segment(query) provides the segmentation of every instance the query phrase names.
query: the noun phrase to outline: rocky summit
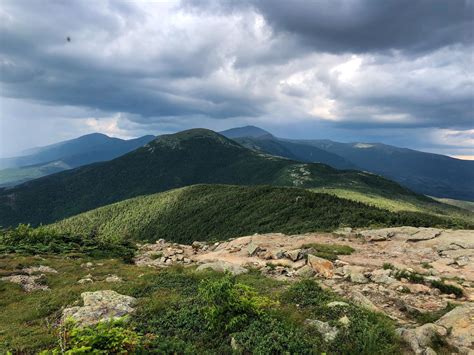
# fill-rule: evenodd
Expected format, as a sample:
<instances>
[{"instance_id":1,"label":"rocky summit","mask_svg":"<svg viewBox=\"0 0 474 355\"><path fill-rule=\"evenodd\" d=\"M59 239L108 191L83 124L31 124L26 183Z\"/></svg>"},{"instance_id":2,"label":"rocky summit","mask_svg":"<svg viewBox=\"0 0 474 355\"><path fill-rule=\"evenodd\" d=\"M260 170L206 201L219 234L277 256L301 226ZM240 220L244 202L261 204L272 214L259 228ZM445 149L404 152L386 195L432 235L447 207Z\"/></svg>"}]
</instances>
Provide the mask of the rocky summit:
<instances>
[{"instance_id":1,"label":"rocky summit","mask_svg":"<svg viewBox=\"0 0 474 355\"><path fill-rule=\"evenodd\" d=\"M442 338L457 351L468 354L474 350L474 232L467 230L450 230L430 228L399 227L370 230L359 230L345 229L329 234L321 233L297 235L286 235L279 233L251 235L211 244L196 241L191 245L183 245L159 240L155 243L142 245L135 260L136 265L160 268L166 268L176 264L192 267L198 265L197 271L207 268L238 274L257 268L265 276L281 280L295 281L305 278L316 278L324 287L342 296L349 296L352 302L371 310L384 313L399 324L399 333L416 354L430 354L433 339L437 336ZM434 323L419 324L414 318L442 311L452 305L457 306ZM308 322L322 329L327 329L327 338L335 337L334 328L315 320Z\"/></svg>"}]
</instances>

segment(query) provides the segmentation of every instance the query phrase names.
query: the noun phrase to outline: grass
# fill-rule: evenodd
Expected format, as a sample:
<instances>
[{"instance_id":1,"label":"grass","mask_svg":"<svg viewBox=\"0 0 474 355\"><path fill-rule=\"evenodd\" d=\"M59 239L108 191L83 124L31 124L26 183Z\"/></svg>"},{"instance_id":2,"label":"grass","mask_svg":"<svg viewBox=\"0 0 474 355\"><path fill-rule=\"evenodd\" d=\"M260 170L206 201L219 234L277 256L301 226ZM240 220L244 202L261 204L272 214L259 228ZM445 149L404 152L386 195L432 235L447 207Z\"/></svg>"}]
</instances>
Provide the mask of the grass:
<instances>
[{"instance_id":1,"label":"grass","mask_svg":"<svg viewBox=\"0 0 474 355\"><path fill-rule=\"evenodd\" d=\"M351 247L346 245L330 244L325 244L312 243L308 244L301 245L301 248L306 249L311 249L309 253L322 258L333 261L337 259L339 255L348 255L352 254L355 250Z\"/></svg>"},{"instance_id":2,"label":"grass","mask_svg":"<svg viewBox=\"0 0 474 355\"><path fill-rule=\"evenodd\" d=\"M416 313L412 314L413 318L420 324L433 323L452 310L457 306L451 303L448 303L446 307L442 309L436 311L424 313L417 311Z\"/></svg>"},{"instance_id":3,"label":"grass","mask_svg":"<svg viewBox=\"0 0 474 355\"><path fill-rule=\"evenodd\" d=\"M68 233L78 235L88 235L93 234L104 240L144 240L153 241L160 238L188 244L195 240L224 240L228 238L257 233L278 232L293 234L318 231L330 231L343 226L359 227L412 225L417 226L442 226L447 227L452 225L449 220L421 213L405 212L389 212L360 203L325 194L317 194L304 189L264 186L196 185L163 193L139 197L102 207L61 221L45 228L60 233Z\"/></svg>"},{"instance_id":4,"label":"grass","mask_svg":"<svg viewBox=\"0 0 474 355\"><path fill-rule=\"evenodd\" d=\"M327 303L341 298L330 292L323 290L313 282L291 284L263 277L256 270L237 277L234 281L224 281L223 274L210 271L195 273L192 268L173 267L162 271L126 264L117 259L102 259L83 257L73 259L50 255L42 257L14 255L3 255L0 259L0 276L18 272L23 266L44 265L57 269L59 274L47 274L45 282L52 290L26 293L17 285L0 280L0 353L35 353L41 350L56 347L58 334L57 324L62 308L79 300L81 292L108 289L139 298L137 310L126 330L122 331L112 326L116 339L126 336L129 340L142 341L146 351L155 351L165 353L206 353L210 354L231 353L230 338L234 337L244 352L253 351L264 354L274 352L311 353L344 353L353 348L362 354L378 352L389 353L398 351L399 344L394 332L393 322L387 318L352 305L346 310L326 307ZM320 334L303 321L308 318L328 321L332 323L345 314L351 319L351 326L342 329L337 339L330 343L323 342ZM74 341L79 345L97 341L94 334L102 334L101 347L110 329L103 327L97 330L78 332ZM108 274L116 274L124 280L120 283L107 283L103 281ZM78 280L90 273L97 282L78 285ZM226 328L223 323L230 319L225 312L231 312L233 321ZM87 262L94 262L93 268L80 267ZM215 306L219 308L207 315L203 310L213 310ZM224 297L221 293L228 289L231 293ZM234 282L241 284L232 292ZM215 313L224 317L212 318ZM239 297L239 302L231 297Z\"/></svg>"}]
</instances>

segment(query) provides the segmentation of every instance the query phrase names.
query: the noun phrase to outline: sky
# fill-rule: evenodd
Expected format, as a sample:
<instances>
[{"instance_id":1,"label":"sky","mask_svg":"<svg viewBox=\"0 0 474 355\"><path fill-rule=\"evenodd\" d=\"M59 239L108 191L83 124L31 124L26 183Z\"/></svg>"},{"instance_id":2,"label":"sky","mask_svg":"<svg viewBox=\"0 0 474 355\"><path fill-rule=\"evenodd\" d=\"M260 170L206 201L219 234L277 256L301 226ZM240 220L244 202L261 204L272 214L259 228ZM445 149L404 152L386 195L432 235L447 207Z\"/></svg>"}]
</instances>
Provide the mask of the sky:
<instances>
[{"instance_id":1,"label":"sky","mask_svg":"<svg viewBox=\"0 0 474 355\"><path fill-rule=\"evenodd\" d=\"M246 125L259 126L283 138L323 138L346 142L378 142L465 158L474 157L474 0L306 0L176 1L172 2L105 0L1 0L0 5L0 156L11 156L27 148L44 145L94 132L125 138L174 132L195 127L203 127L220 130Z\"/></svg>"}]
</instances>

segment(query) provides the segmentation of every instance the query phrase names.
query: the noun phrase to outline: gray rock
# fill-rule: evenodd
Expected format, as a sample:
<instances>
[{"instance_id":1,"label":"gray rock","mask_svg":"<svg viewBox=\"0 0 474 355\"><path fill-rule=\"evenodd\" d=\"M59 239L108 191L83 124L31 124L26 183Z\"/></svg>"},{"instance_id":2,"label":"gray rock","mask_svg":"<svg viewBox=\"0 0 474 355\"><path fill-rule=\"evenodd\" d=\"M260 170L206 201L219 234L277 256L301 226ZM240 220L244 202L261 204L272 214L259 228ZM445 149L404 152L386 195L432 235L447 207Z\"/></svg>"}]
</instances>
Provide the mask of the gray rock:
<instances>
[{"instance_id":1,"label":"gray rock","mask_svg":"<svg viewBox=\"0 0 474 355\"><path fill-rule=\"evenodd\" d=\"M305 323L316 328L316 329L323 337L323 338L326 342L330 342L334 340L338 334L339 332L337 328L335 327L330 326L329 323L320 321L318 320L306 319Z\"/></svg>"},{"instance_id":2,"label":"gray rock","mask_svg":"<svg viewBox=\"0 0 474 355\"><path fill-rule=\"evenodd\" d=\"M197 267L196 271L202 271L207 269L211 269L215 271L221 272L225 272L227 271L234 275L238 275L249 272L247 271L249 270L237 264L230 263L225 261L220 260L218 261L203 264Z\"/></svg>"},{"instance_id":3,"label":"gray rock","mask_svg":"<svg viewBox=\"0 0 474 355\"><path fill-rule=\"evenodd\" d=\"M370 278L373 282L381 284L392 284L396 282L397 281L396 279L391 277L390 275L392 270L388 270L380 269L378 270L374 270L371 274Z\"/></svg>"},{"instance_id":4,"label":"gray rock","mask_svg":"<svg viewBox=\"0 0 474 355\"><path fill-rule=\"evenodd\" d=\"M49 290L48 286L43 284L39 283L45 277L44 273L40 275L15 275L3 277L2 276L1 280L11 282L20 285L24 291L29 292L40 290L44 291Z\"/></svg>"},{"instance_id":5,"label":"gray rock","mask_svg":"<svg viewBox=\"0 0 474 355\"><path fill-rule=\"evenodd\" d=\"M119 276L115 275L110 275L105 278L105 282L121 282L123 281Z\"/></svg>"},{"instance_id":6,"label":"gray rock","mask_svg":"<svg viewBox=\"0 0 474 355\"><path fill-rule=\"evenodd\" d=\"M130 296L122 295L112 290L100 290L102 291L89 292L85 292L81 294L83 301L83 306L70 307L63 310L62 321L73 320L77 326L88 326L96 324L101 321L105 321L117 319L124 317L134 312L133 306L136 304L136 299Z\"/></svg>"},{"instance_id":7,"label":"gray rock","mask_svg":"<svg viewBox=\"0 0 474 355\"><path fill-rule=\"evenodd\" d=\"M366 297L360 292L358 291L352 291L350 295L351 300L357 305L372 311L380 311L377 306L376 306Z\"/></svg>"},{"instance_id":8,"label":"gray rock","mask_svg":"<svg viewBox=\"0 0 474 355\"><path fill-rule=\"evenodd\" d=\"M311 266L307 265L305 265L297 270L294 275L298 277L307 278L314 276L315 272Z\"/></svg>"},{"instance_id":9,"label":"gray rock","mask_svg":"<svg viewBox=\"0 0 474 355\"><path fill-rule=\"evenodd\" d=\"M359 266L346 265L343 268L344 275L350 279L352 283L361 283L361 284L370 282L369 281L369 280L364 274L364 268Z\"/></svg>"},{"instance_id":10,"label":"gray rock","mask_svg":"<svg viewBox=\"0 0 474 355\"><path fill-rule=\"evenodd\" d=\"M301 249L296 249L288 251L287 250L286 254L290 260L294 261L295 262L299 260L302 256L301 253Z\"/></svg>"},{"instance_id":11,"label":"gray rock","mask_svg":"<svg viewBox=\"0 0 474 355\"><path fill-rule=\"evenodd\" d=\"M248 244L247 248L248 254L249 256L253 256L257 254L261 249L257 244L252 241Z\"/></svg>"},{"instance_id":12,"label":"gray rock","mask_svg":"<svg viewBox=\"0 0 474 355\"><path fill-rule=\"evenodd\" d=\"M327 307L331 308L336 307L348 307L349 305L348 303L340 301L334 301L329 303L328 302Z\"/></svg>"},{"instance_id":13,"label":"gray rock","mask_svg":"<svg viewBox=\"0 0 474 355\"><path fill-rule=\"evenodd\" d=\"M48 266L45 266L41 265L39 266L35 266L24 268L23 267L22 271L27 273L31 275L31 274L38 273L58 273L58 271Z\"/></svg>"},{"instance_id":14,"label":"gray rock","mask_svg":"<svg viewBox=\"0 0 474 355\"><path fill-rule=\"evenodd\" d=\"M430 323L428 323L414 329L408 329L402 328L398 330L399 333L403 340L408 344L415 354L421 354L425 353L426 349L431 347L433 345L433 341L437 335L444 337L447 333L446 329L440 326Z\"/></svg>"}]
</instances>

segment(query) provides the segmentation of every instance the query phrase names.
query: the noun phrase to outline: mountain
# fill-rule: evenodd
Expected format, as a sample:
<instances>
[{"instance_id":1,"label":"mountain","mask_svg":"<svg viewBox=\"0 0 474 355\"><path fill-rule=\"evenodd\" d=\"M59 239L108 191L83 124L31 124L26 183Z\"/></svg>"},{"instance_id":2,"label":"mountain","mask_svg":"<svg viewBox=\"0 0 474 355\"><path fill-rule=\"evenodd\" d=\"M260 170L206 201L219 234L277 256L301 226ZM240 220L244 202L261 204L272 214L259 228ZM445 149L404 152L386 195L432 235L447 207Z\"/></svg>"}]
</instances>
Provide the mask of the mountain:
<instances>
[{"instance_id":1,"label":"mountain","mask_svg":"<svg viewBox=\"0 0 474 355\"><path fill-rule=\"evenodd\" d=\"M31 149L25 152L26 155L17 157L0 159L0 181L0 186L10 186L46 175L96 162L110 160L129 152L149 142L156 137L149 135L134 139L126 140L109 137L103 134L95 133L43 147Z\"/></svg>"},{"instance_id":2,"label":"mountain","mask_svg":"<svg viewBox=\"0 0 474 355\"><path fill-rule=\"evenodd\" d=\"M313 140L309 141L296 141L302 143L316 147L338 155L345 158L364 170L375 173L396 181L405 186L419 193L437 197L474 201L474 161L461 160L441 155L429 153L377 143L339 143L326 140Z\"/></svg>"},{"instance_id":3,"label":"mountain","mask_svg":"<svg viewBox=\"0 0 474 355\"><path fill-rule=\"evenodd\" d=\"M474 161L461 160L442 155L429 153L377 143L341 143L328 140L306 140L284 139L275 137L270 133L253 126L252 131L263 131L266 135L256 136L252 134L247 135L247 127L228 130L221 133L231 132L229 137L251 149L306 162L321 162L340 169L356 169L371 172L393 180L410 189L419 193L440 198L445 198L474 201Z\"/></svg>"},{"instance_id":4,"label":"mountain","mask_svg":"<svg viewBox=\"0 0 474 355\"><path fill-rule=\"evenodd\" d=\"M390 212L360 203L325 194L314 193L304 189L283 187L262 186L200 185L195 185L160 193L137 197L102 207L68 218L46 228L55 232L76 235L94 235L102 240L119 240L155 241L158 236L170 241L190 244L194 240L225 240L229 238L258 233L279 232L289 234L334 230L342 226L365 227L370 225L389 226L403 225L422 226L451 226L448 220L417 212Z\"/></svg>"},{"instance_id":5,"label":"mountain","mask_svg":"<svg viewBox=\"0 0 474 355\"><path fill-rule=\"evenodd\" d=\"M250 137L240 138L234 138L235 141L248 148L270 154L290 159L304 162L321 163L329 165L337 169L357 169L357 166L344 158L337 155L309 145L284 141L271 136L262 136L255 138Z\"/></svg>"},{"instance_id":6,"label":"mountain","mask_svg":"<svg viewBox=\"0 0 474 355\"><path fill-rule=\"evenodd\" d=\"M341 171L322 164L306 164L263 154L250 150L231 140L210 130L194 129L175 134L159 136L148 144L129 153L110 161L93 164L62 172L27 182L16 187L0 190L0 225L7 226L19 223L45 224L101 206L136 196L159 192L178 187L204 183L209 184L258 185L266 184L307 188L325 187L342 188L390 197L411 198L421 201L435 202L430 199L416 194L387 179L368 173L356 171Z\"/></svg>"}]
</instances>

